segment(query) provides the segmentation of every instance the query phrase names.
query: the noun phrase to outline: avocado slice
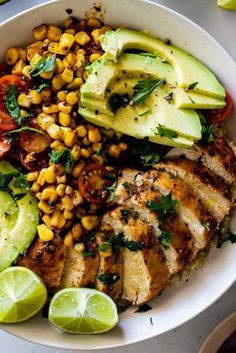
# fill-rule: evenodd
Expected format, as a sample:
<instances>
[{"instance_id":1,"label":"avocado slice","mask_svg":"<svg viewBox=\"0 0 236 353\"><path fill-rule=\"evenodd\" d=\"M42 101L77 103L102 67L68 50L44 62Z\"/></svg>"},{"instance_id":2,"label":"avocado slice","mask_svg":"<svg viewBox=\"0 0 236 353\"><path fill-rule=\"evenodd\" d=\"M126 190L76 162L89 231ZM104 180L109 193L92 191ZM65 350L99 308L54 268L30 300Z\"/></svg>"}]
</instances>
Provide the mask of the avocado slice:
<instances>
[{"instance_id":1,"label":"avocado slice","mask_svg":"<svg viewBox=\"0 0 236 353\"><path fill-rule=\"evenodd\" d=\"M14 182L10 182L8 185L8 191L0 190L0 271L10 266L17 258L19 254L23 254L33 240L37 230L37 226L39 222L39 213L36 200L24 187L18 188L14 187ZM11 164L5 161L0 161L0 175L5 175L19 172ZM14 195L19 194L20 193L25 194L20 200L14 199Z\"/></svg>"},{"instance_id":2,"label":"avocado slice","mask_svg":"<svg viewBox=\"0 0 236 353\"><path fill-rule=\"evenodd\" d=\"M171 45L167 44L150 34L144 32L121 28L114 31L106 32L100 39L101 45L105 53L106 58L115 61L120 54L127 49L137 49L156 54L158 56L165 60L172 65L176 73L178 86L183 88L188 89L191 84L198 82L193 91L203 94L222 99L225 97L225 91L223 86L219 82L213 73L203 64L193 56L183 50Z\"/></svg>"}]
</instances>

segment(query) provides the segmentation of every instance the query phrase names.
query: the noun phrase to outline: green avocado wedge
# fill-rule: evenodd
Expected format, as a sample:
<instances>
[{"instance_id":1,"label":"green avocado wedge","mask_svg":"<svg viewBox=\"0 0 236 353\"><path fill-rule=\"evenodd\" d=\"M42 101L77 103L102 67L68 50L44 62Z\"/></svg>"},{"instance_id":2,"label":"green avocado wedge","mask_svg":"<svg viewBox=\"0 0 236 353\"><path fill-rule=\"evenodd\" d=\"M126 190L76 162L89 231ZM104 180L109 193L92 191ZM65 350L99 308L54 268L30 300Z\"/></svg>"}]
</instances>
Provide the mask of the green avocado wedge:
<instances>
[{"instance_id":1,"label":"green avocado wedge","mask_svg":"<svg viewBox=\"0 0 236 353\"><path fill-rule=\"evenodd\" d=\"M121 28L114 31L106 32L100 39L101 46L105 52L106 58L115 61L126 49L138 49L155 54L172 65L175 70L177 77L177 82L178 86L183 88L188 89L191 84L198 82L197 86L194 89L194 91L203 94L222 99L225 97L225 91L223 86L219 82L213 73L204 65L198 60L188 53L183 50L171 45L165 43L159 39L145 32Z\"/></svg>"},{"instance_id":2,"label":"green avocado wedge","mask_svg":"<svg viewBox=\"0 0 236 353\"><path fill-rule=\"evenodd\" d=\"M15 184L16 179L22 174L9 163L5 161L0 161L0 176L2 181L7 175L16 174L7 185L1 185L2 190L0 190L0 271L2 271L11 265L16 260L19 255L24 253L33 240L37 230L37 226L39 222L39 213L36 199L30 193L24 185L20 186L16 183L17 187Z\"/></svg>"}]
</instances>

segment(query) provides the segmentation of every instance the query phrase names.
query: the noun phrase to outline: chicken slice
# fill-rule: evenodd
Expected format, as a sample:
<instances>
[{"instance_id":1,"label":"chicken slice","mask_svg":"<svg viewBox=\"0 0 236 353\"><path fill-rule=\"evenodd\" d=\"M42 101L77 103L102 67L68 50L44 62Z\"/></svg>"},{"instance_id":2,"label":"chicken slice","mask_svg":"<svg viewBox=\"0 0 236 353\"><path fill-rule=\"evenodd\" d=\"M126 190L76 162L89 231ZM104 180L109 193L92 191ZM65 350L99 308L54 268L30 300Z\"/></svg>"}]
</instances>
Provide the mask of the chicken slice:
<instances>
[{"instance_id":1,"label":"chicken slice","mask_svg":"<svg viewBox=\"0 0 236 353\"><path fill-rule=\"evenodd\" d=\"M84 254L76 252L73 248L68 248L67 254L64 268L60 288L77 287L94 287L96 282L96 277L98 272L99 258L98 254L96 253L92 256L84 256Z\"/></svg>"},{"instance_id":2,"label":"chicken slice","mask_svg":"<svg viewBox=\"0 0 236 353\"><path fill-rule=\"evenodd\" d=\"M66 255L66 249L62 240L59 237L55 236L52 240L48 242L44 242L37 238L29 248L25 255L21 256L19 260L17 261L17 265L29 268L30 269L39 275L42 280L43 280L49 291L55 291L60 285L61 278L64 266L65 259Z\"/></svg>"},{"instance_id":3,"label":"chicken slice","mask_svg":"<svg viewBox=\"0 0 236 353\"><path fill-rule=\"evenodd\" d=\"M178 177L184 181L196 194L201 200L203 204L210 212L217 221L221 222L225 216L229 213L230 207L230 190L223 180L223 179L216 175L210 170L199 163L185 159L170 158L163 161L155 165L155 169L166 171L171 174Z\"/></svg>"},{"instance_id":4,"label":"chicken slice","mask_svg":"<svg viewBox=\"0 0 236 353\"><path fill-rule=\"evenodd\" d=\"M128 188L124 186L124 183L127 183L131 185L136 186L135 181L139 174L139 173L142 174L143 173L139 171L134 169L128 168L124 168L120 176L117 181L115 192L114 191L115 195L113 202L115 203L122 204L131 196L133 192L132 188Z\"/></svg>"},{"instance_id":5,"label":"chicken slice","mask_svg":"<svg viewBox=\"0 0 236 353\"><path fill-rule=\"evenodd\" d=\"M159 246L147 224L140 219L131 217L125 221L121 215L121 211L127 211L127 209L120 207L118 207L113 210L106 213L103 217L103 222L111 226L117 234L118 233L122 232L126 241L133 244L139 244L142 249L135 251L130 251L131 248L125 247L122 249L123 263L122 288L122 298L132 302L133 305L143 303L158 295L165 286L169 277L169 273L161 254ZM136 211L130 209L129 211L134 213Z\"/></svg>"}]
</instances>

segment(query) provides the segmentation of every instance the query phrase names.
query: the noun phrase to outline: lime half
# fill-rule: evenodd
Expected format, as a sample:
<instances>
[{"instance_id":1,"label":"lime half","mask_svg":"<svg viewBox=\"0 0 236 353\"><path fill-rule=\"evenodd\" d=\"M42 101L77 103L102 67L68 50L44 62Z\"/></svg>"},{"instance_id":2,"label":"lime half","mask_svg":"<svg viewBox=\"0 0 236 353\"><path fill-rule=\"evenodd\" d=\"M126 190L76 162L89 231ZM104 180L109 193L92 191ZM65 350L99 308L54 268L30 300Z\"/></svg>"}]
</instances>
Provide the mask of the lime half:
<instances>
[{"instance_id":1,"label":"lime half","mask_svg":"<svg viewBox=\"0 0 236 353\"><path fill-rule=\"evenodd\" d=\"M43 282L35 273L28 269L23 267L15 267L11 267L0 273L0 323L15 323L23 321L35 315L44 305L47 299L47 290Z\"/></svg>"},{"instance_id":2,"label":"lime half","mask_svg":"<svg viewBox=\"0 0 236 353\"><path fill-rule=\"evenodd\" d=\"M118 317L116 305L112 299L106 294L93 289L85 288L66 288L55 294L50 304L49 311L49 320L58 328L66 332L82 334L95 334L105 332L113 328L118 323Z\"/></svg>"}]
</instances>

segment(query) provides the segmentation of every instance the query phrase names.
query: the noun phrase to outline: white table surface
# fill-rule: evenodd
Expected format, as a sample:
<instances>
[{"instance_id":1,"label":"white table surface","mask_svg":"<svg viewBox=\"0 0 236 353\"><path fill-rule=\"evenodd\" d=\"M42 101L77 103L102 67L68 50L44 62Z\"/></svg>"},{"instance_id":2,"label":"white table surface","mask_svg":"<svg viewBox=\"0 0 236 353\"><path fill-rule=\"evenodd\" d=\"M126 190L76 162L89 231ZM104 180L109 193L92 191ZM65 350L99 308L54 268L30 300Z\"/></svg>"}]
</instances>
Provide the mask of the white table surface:
<instances>
[{"instance_id":1,"label":"white table surface","mask_svg":"<svg viewBox=\"0 0 236 353\"><path fill-rule=\"evenodd\" d=\"M226 294L207 310L189 322L174 330L155 338L149 340L142 343L123 348L106 350L106 353L134 353L138 352L153 353L197 353L199 346L204 339L213 328L217 324L236 309L236 282L227 292ZM236 28L236 12L225 11L216 6L216 0L157 0L155 1L167 6L177 11L193 20L204 28L215 37L218 41L229 53L236 61L236 46L235 42ZM0 333L0 353L67 353L72 351L61 350L45 347L27 342L12 336L2 331ZM22 10L47 1L43 0L12 0L0 8L0 23Z\"/></svg>"}]
</instances>

